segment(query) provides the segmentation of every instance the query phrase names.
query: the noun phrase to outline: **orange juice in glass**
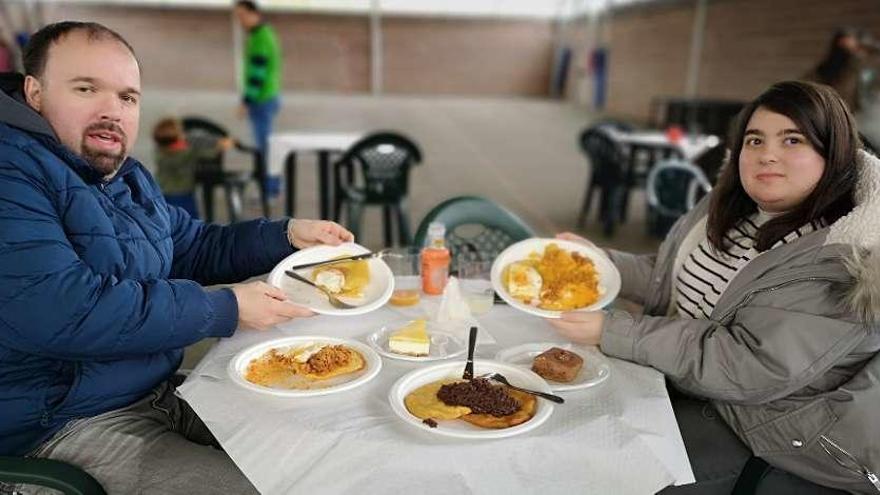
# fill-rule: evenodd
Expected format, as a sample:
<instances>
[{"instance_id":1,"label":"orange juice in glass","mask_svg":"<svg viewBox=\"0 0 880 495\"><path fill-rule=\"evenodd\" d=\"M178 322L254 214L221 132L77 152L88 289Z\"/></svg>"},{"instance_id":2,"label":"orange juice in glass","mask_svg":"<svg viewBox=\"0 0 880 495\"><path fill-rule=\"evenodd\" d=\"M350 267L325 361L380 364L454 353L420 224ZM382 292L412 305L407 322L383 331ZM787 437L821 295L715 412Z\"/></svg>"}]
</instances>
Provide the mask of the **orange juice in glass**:
<instances>
[{"instance_id":1,"label":"orange juice in glass","mask_svg":"<svg viewBox=\"0 0 880 495\"><path fill-rule=\"evenodd\" d=\"M410 248L396 248L383 251L382 258L390 268L394 276L394 290L388 303L397 306L412 306L418 304L420 300L421 291L420 260L418 251Z\"/></svg>"}]
</instances>

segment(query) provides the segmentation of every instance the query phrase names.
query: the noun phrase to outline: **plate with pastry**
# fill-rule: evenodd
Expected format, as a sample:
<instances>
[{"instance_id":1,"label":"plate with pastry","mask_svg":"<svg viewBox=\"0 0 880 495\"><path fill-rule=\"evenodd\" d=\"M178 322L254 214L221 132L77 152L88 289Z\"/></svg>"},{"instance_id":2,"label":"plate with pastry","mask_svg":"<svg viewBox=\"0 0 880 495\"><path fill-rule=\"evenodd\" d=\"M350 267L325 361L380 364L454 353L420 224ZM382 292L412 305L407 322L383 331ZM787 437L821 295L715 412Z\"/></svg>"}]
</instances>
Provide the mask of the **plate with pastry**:
<instances>
[{"instance_id":1,"label":"plate with pastry","mask_svg":"<svg viewBox=\"0 0 880 495\"><path fill-rule=\"evenodd\" d=\"M543 342L519 345L499 351L495 356L496 360L529 369L545 379L552 391L559 392L589 388L604 382L610 375L611 368L608 359L594 346L581 346L570 343L557 343Z\"/></svg>"},{"instance_id":2,"label":"plate with pastry","mask_svg":"<svg viewBox=\"0 0 880 495\"><path fill-rule=\"evenodd\" d=\"M367 341L381 356L389 358L410 361L433 361L453 358L464 354L468 347L464 340L444 330L433 323L423 318L411 320L402 320L389 323L367 337Z\"/></svg>"},{"instance_id":3,"label":"plate with pastry","mask_svg":"<svg viewBox=\"0 0 880 495\"><path fill-rule=\"evenodd\" d=\"M460 361L442 363L420 368L403 376L393 385L389 394L389 400L393 410L404 422L425 431L444 436L475 439L493 439L523 434L536 428L547 420L554 410L553 403L481 377L490 373L499 373L505 376L512 385L541 392L550 392L549 386L542 378L529 370L518 366L494 361L476 360L474 364L474 380L461 379L464 363Z\"/></svg>"},{"instance_id":4,"label":"plate with pastry","mask_svg":"<svg viewBox=\"0 0 880 495\"><path fill-rule=\"evenodd\" d=\"M275 339L246 348L237 354L228 364L228 372L234 382L243 387L256 392L271 395L289 397L304 397L330 394L349 390L369 382L378 374L382 366L381 358L367 345L353 340L321 336L296 336Z\"/></svg>"},{"instance_id":5,"label":"plate with pastry","mask_svg":"<svg viewBox=\"0 0 880 495\"><path fill-rule=\"evenodd\" d=\"M506 248L494 261L491 270L491 279L493 287L500 297L512 307L544 318L559 318L563 311L594 311L609 305L618 295L621 285L620 273L608 257L599 249L570 241L558 239L533 238L521 241Z\"/></svg>"},{"instance_id":6,"label":"plate with pastry","mask_svg":"<svg viewBox=\"0 0 880 495\"><path fill-rule=\"evenodd\" d=\"M300 250L281 261L271 272L267 280L268 283L285 291L292 302L309 308L319 314L334 315L356 315L370 312L384 305L391 297L394 286L393 274L387 264L378 257L371 257L364 259L332 261L338 259L371 253L369 249L354 243L344 243L338 246L321 245ZM296 273L335 295L337 299L354 307L351 308L337 308L331 305L327 296L320 290L287 276L284 272L293 268ZM301 269L294 268L300 265L317 263L328 262L319 265Z\"/></svg>"}]
</instances>

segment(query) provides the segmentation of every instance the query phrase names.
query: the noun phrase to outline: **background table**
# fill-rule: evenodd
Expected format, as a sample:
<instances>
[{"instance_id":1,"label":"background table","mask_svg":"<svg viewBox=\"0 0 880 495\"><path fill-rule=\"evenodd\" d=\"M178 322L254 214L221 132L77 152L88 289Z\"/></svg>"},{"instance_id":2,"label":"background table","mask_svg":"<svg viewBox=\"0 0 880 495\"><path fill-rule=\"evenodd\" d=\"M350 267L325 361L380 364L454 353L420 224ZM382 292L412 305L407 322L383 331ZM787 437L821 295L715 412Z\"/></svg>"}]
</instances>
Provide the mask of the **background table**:
<instances>
[{"instance_id":1,"label":"background table","mask_svg":"<svg viewBox=\"0 0 880 495\"><path fill-rule=\"evenodd\" d=\"M614 140L619 143L628 158L624 172L624 181L626 189L621 206L621 220L625 221L628 213L629 195L629 190L635 186L636 180L636 171L640 157L647 155L648 159L647 174L655 163L662 159L679 158L691 162L710 149L720 144L719 137L712 135L693 135L685 134L678 140L674 142L670 141L663 130L640 130L628 132L607 127L602 129Z\"/></svg>"},{"instance_id":2,"label":"background table","mask_svg":"<svg viewBox=\"0 0 880 495\"><path fill-rule=\"evenodd\" d=\"M597 387L561 393L566 399L543 425L523 435L495 440L464 440L445 438L402 422L389 407L388 393L396 379L424 364L385 359L380 374L368 384L350 391L320 397L288 399L258 394L234 384L225 372L230 359L240 350L265 340L292 335L319 335L342 336L362 340L387 322L432 312L438 303L434 297L413 308L399 309L388 306L368 314L354 317L319 316L286 324L267 332L243 330L216 345L179 389L239 467L262 493L399 493L428 494L475 493L650 494L669 484L692 483L693 477L661 373L649 368L613 359L610 378ZM559 340L544 320L498 304L479 320L483 340L491 335L497 344L478 343L477 357L492 358L498 350L522 343Z\"/></svg>"},{"instance_id":3,"label":"background table","mask_svg":"<svg viewBox=\"0 0 880 495\"><path fill-rule=\"evenodd\" d=\"M282 171L282 162L285 179L286 205L286 215L291 217L295 216L295 201L296 163L297 153L313 152L318 154L320 208L320 219L330 219L335 212L331 212L332 192L332 173L330 161L330 154L336 152L344 152L365 134L357 132L285 131L270 135L269 142L269 169L271 175L279 175Z\"/></svg>"}]
</instances>

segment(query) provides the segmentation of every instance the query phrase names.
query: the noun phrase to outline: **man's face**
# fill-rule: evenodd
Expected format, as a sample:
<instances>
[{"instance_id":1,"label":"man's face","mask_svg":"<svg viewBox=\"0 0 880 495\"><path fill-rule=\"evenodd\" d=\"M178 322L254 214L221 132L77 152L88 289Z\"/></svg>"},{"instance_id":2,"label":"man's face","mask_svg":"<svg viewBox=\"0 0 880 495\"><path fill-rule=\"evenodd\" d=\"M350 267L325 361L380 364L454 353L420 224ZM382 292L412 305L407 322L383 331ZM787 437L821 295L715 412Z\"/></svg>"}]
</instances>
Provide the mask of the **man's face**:
<instances>
[{"instance_id":1,"label":"man's face","mask_svg":"<svg viewBox=\"0 0 880 495\"><path fill-rule=\"evenodd\" d=\"M104 177L112 176L118 169L135 143L138 131L140 102L140 71L136 60L127 47L112 38L90 39L84 31L74 31L59 39L50 47L42 77L38 79L28 76L25 82L25 91L28 104L46 119L64 145L83 158Z\"/></svg>"},{"instance_id":2,"label":"man's face","mask_svg":"<svg viewBox=\"0 0 880 495\"><path fill-rule=\"evenodd\" d=\"M259 15L245 8L237 5L234 9L234 13L240 24L244 29L249 29L255 26L259 23Z\"/></svg>"}]
</instances>

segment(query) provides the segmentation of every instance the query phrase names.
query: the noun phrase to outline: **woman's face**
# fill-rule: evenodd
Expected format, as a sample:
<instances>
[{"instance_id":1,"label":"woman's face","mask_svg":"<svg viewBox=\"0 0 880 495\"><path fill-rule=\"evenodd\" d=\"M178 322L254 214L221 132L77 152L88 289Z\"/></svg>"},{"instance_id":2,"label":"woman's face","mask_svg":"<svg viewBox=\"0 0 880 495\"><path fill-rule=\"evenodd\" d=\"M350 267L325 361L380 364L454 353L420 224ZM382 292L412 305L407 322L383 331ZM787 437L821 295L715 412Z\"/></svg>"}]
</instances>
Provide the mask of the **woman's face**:
<instances>
[{"instance_id":1,"label":"woman's face","mask_svg":"<svg viewBox=\"0 0 880 495\"><path fill-rule=\"evenodd\" d=\"M825 166L825 160L812 146L792 120L781 114L759 107L752 115L747 125L739 158L739 169L740 179L746 192L762 210L769 212L786 212L798 206L815 188L822 176Z\"/></svg>"}]
</instances>

